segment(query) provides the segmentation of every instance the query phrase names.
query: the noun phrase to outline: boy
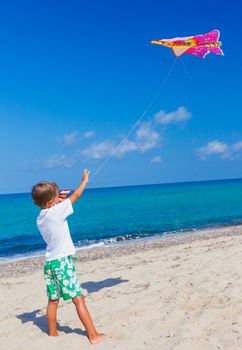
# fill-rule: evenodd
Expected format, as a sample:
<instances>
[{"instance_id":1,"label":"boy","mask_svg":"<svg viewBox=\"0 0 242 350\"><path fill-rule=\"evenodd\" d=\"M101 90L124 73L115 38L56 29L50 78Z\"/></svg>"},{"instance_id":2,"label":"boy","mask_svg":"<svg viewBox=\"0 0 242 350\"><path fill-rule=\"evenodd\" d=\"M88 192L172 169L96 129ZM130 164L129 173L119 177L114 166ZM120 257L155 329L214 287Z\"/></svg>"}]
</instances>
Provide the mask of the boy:
<instances>
[{"instance_id":1,"label":"boy","mask_svg":"<svg viewBox=\"0 0 242 350\"><path fill-rule=\"evenodd\" d=\"M54 183L44 181L36 184L32 189L32 197L34 201L41 209L37 221L38 228L43 238L47 245L45 254L46 260L44 270L44 276L47 287L47 295L49 299L47 309L47 315L49 331L49 336L57 336L56 320L57 310L60 296L65 300L72 299L76 309L77 313L87 332L88 339L91 344L97 343L107 338L106 334L98 333L95 328L85 303L80 287L80 283L77 276L72 256L75 252L74 245L70 235L68 224L66 218L73 213L72 204L79 199L87 184L90 171L84 170L81 184L79 186L69 198L60 200L59 195L58 186Z\"/></svg>"}]
</instances>

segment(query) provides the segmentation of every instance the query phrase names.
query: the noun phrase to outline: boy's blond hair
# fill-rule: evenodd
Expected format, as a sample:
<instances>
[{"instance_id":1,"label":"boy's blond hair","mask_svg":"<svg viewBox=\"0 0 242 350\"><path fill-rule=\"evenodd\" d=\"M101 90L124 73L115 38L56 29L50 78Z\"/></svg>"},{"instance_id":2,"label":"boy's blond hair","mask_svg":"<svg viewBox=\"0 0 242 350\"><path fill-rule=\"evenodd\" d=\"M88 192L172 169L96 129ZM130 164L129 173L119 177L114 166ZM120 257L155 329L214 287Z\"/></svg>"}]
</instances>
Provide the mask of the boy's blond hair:
<instances>
[{"instance_id":1,"label":"boy's blond hair","mask_svg":"<svg viewBox=\"0 0 242 350\"><path fill-rule=\"evenodd\" d=\"M58 193L58 188L57 184L53 182L41 181L32 187L32 197L36 205L37 205L41 208L46 208L47 204L50 200L54 199L55 197Z\"/></svg>"}]
</instances>

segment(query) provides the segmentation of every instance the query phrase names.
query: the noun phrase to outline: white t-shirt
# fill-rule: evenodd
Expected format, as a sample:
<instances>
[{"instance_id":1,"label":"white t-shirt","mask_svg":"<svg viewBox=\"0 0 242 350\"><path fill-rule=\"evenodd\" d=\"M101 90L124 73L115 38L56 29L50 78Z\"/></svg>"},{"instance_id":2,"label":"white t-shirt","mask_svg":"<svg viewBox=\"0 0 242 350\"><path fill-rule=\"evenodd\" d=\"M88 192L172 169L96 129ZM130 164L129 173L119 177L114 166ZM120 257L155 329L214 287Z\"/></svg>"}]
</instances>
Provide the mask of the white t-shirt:
<instances>
[{"instance_id":1,"label":"white t-shirt","mask_svg":"<svg viewBox=\"0 0 242 350\"><path fill-rule=\"evenodd\" d=\"M66 218L73 213L73 208L70 199L66 199L58 204L46 209L42 209L37 219L37 225L40 232L43 238L47 245L45 257L47 262L55 259L59 259L66 256L71 255L75 253L75 249L70 233L68 224Z\"/></svg>"}]
</instances>

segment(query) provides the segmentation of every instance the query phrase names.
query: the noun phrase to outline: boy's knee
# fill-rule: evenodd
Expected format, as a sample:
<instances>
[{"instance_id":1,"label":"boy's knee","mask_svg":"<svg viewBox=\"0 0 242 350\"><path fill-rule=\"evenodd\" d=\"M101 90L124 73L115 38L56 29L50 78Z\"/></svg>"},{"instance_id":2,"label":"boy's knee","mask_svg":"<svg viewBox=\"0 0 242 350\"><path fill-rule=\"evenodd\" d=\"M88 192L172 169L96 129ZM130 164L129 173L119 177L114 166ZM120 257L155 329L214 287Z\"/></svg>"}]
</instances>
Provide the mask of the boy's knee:
<instances>
[{"instance_id":1,"label":"boy's knee","mask_svg":"<svg viewBox=\"0 0 242 350\"><path fill-rule=\"evenodd\" d=\"M82 302L83 298L84 297L78 296L74 298L72 298L72 302L76 305L78 305Z\"/></svg>"}]
</instances>

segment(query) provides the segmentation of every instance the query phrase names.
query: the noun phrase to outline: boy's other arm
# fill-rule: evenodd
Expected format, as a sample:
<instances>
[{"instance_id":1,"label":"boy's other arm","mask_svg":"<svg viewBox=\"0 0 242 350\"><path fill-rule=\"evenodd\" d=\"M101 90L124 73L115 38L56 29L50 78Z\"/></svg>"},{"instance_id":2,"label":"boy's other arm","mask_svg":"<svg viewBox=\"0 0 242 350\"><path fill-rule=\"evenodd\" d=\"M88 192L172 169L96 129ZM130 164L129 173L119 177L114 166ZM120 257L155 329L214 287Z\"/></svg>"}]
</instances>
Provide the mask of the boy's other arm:
<instances>
[{"instance_id":1,"label":"boy's other arm","mask_svg":"<svg viewBox=\"0 0 242 350\"><path fill-rule=\"evenodd\" d=\"M82 194L87 184L89 176L90 170L89 172L86 168L83 172L82 182L81 183L74 192L69 198L72 204L78 200Z\"/></svg>"}]
</instances>

